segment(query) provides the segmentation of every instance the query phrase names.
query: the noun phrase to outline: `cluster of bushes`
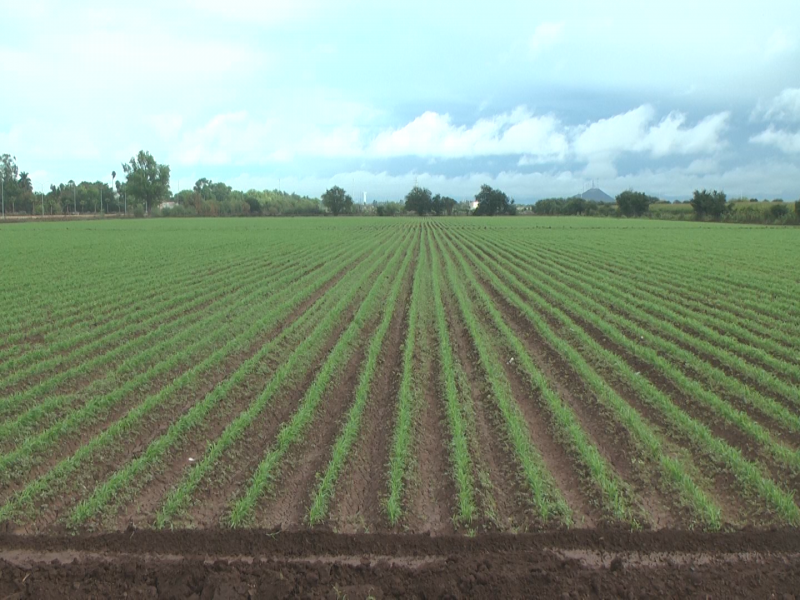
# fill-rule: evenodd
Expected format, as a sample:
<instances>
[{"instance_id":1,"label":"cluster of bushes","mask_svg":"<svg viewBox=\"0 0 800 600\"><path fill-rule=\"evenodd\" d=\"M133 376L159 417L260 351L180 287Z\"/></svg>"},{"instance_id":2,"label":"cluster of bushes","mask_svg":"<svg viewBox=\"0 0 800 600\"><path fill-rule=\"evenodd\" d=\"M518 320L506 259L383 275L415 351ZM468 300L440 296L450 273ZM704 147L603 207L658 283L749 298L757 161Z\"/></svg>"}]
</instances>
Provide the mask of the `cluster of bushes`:
<instances>
[{"instance_id":1,"label":"cluster of bushes","mask_svg":"<svg viewBox=\"0 0 800 600\"><path fill-rule=\"evenodd\" d=\"M616 214L616 207L612 204L599 202L578 197L571 198L548 198L537 201L531 208L530 212L539 215L557 215L572 216L576 215L589 216L611 216Z\"/></svg>"},{"instance_id":2,"label":"cluster of bushes","mask_svg":"<svg viewBox=\"0 0 800 600\"><path fill-rule=\"evenodd\" d=\"M800 201L793 203L793 207L779 199L772 202L760 202L756 199L738 199L730 202L723 191L694 190L692 199L685 202L670 203L637 191L627 190L616 196L616 204L588 201L578 197L568 198L545 198L526 208L535 215L566 215L636 217L676 220L711 220L727 222L773 224L800 224Z\"/></svg>"},{"instance_id":3,"label":"cluster of bushes","mask_svg":"<svg viewBox=\"0 0 800 600\"><path fill-rule=\"evenodd\" d=\"M251 190L244 192L233 190L225 184L213 182L204 178L196 183L193 190L184 190L173 196L173 200L178 206L154 210L152 216L175 217L194 216L272 216L317 215L322 214L322 207L319 200L312 198L275 190Z\"/></svg>"}]
</instances>

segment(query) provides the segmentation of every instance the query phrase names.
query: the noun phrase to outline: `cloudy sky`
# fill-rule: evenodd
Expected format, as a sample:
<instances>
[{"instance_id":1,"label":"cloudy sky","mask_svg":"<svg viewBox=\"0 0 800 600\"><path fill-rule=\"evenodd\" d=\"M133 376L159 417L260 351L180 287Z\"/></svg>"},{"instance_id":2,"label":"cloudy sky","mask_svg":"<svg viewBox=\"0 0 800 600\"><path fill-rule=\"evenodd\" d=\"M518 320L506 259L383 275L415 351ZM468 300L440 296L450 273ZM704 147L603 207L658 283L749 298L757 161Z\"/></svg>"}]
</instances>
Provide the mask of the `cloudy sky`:
<instances>
[{"instance_id":1,"label":"cloudy sky","mask_svg":"<svg viewBox=\"0 0 800 600\"><path fill-rule=\"evenodd\" d=\"M401 198L415 182L461 200L475 194L482 182L499 187L520 201L578 193L593 182L612 195L630 187L668 198L685 198L698 187L723 189L731 196L800 198L800 3L796 0L725 1L675 0L668 2L563 0L557 3L499 0L489 2L268 0L183 0L152 2L0 0L0 152L15 154L20 168L31 172L35 189L70 179L104 179L141 148L172 167L172 191L190 187L202 176L240 188L280 188L317 196L334 183L371 200Z\"/></svg>"}]
</instances>

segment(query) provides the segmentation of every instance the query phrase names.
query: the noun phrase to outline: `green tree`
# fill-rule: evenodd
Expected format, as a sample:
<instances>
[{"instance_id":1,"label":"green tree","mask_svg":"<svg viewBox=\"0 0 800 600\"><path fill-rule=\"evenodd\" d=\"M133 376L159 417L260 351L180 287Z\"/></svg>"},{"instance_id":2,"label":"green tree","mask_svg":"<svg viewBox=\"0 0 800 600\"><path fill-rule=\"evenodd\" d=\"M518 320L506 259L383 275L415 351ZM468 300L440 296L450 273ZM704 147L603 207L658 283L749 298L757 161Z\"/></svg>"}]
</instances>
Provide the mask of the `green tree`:
<instances>
[{"instance_id":1,"label":"green tree","mask_svg":"<svg viewBox=\"0 0 800 600\"><path fill-rule=\"evenodd\" d=\"M415 212L420 216L431 212L433 199L430 189L415 186L405 197L405 210L411 212Z\"/></svg>"},{"instance_id":2,"label":"green tree","mask_svg":"<svg viewBox=\"0 0 800 600\"><path fill-rule=\"evenodd\" d=\"M516 214L516 207L513 200L508 197L503 191L496 190L485 184L481 186L481 190L475 198L478 202L478 206L473 214L479 216L512 215Z\"/></svg>"},{"instance_id":3,"label":"green tree","mask_svg":"<svg viewBox=\"0 0 800 600\"><path fill-rule=\"evenodd\" d=\"M444 207L441 195L437 194L432 197L431 202L430 209L432 213L436 216L440 216L444 211Z\"/></svg>"},{"instance_id":4,"label":"green tree","mask_svg":"<svg viewBox=\"0 0 800 600\"><path fill-rule=\"evenodd\" d=\"M452 216L455 209L457 205L457 201L452 198L444 195L441 199L442 206L444 211L448 216Z\"/></svg>"},{"instance_id":5,"label":"green tree","mask_svg":"<svg viewBox=\"0 0 800 600\"><path fill-rule=\"evenodd\" d=\"M773 203L769 209L770 214L773 219L779 219L783 217L789 213L789 209L785 204L781 203Z\"/></svg>"},{"instance_id":6,"label":"green tree","mask_svg":"<svg viewBox=\"0 0 800 600\"><path fill-rule=\"evenodd\" d=\"M703 189L702 191L694 190L693 197L690 202L698 219L709 217L713 219L718 219L729 210L725 193L716 190L710 191Z\"/></svg>"},{"instance_id":7,"label":"green tree","mask_svg":"<svg viewBox=\"0 0 800 600\"><path fill-rule=\"evenodd\" d=\"M345 192L345 190L338 186L334 186L326 191L322 196L322 204L335 216L344 213L350 213L353 207L353 201L351 196Z\"/></svg>"},{"instance_id":8,"label":"green tree","mask_svg":"<svg viewBox=\"0 0 800 600\"><path fill-rule=\"evenodd\" d=\"M169 191L170 168L166 165L158 164L150 153L142 150L136 157L132 157L128 163L123 163L122 167L126 175L126 189L129 194L143 202L147 211L161 200L169 197Z\"/></svg>"},{"instance_id":9,"label":"green tree","mask_svg":"<svg viewBox=\"0 0 800 600\"><path fill-rule=\"evenodd\" d=\"M7 211L11 206L11 213L16 212L20 194L19 185L17 179L19 172L16 162L16 158L8 154L0 155L0 177L3 181L3 192Z\"/></svg>"},{"instance_id":10,"label":"green tree","mask_svg":"<svg viewBox=\"0 0 800 600\"><path fill-rule=\"evenodd\" d=\"M637 217L641 216L649 210L650 205L658 201L658 199L640 192L631 190L627 190L616 196L616 202L621 214L630 217Z\"/></svg>"}]
</instances>

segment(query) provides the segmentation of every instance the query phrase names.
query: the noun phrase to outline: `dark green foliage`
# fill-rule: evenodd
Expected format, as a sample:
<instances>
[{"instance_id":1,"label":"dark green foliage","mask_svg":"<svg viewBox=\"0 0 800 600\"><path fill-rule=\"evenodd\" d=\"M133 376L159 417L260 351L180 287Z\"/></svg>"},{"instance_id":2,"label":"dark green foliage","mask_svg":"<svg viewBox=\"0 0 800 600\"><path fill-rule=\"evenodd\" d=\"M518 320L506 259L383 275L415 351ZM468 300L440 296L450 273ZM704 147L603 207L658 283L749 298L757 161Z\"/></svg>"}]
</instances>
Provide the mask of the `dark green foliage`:
<instances>
[{"instance_id":1,"label":"dark green foliage","mask_svg":"<svg viewBox=\"0 0 800 600\"><path fill-rule=\"evenodd\" d=\"M379 216L395 216L404 213L404 204L397 202L387 202L376 204L376 214Z\"/></svg>"},{"instance_id":2,"label":"dark green foliage","mask_svg":"<svg viewBox=\"0 0 800 600\"><path fill-rule=\"evenodd\" d=\"M233 191L231 187L223 183L217 183L205 178L201 178L195 183L194 192L200 196L204 200L215 200L221 203L229 200Z\"/></svg>"},{"instance_id":3,"label":"dark green foliage","mask_svg":"<svg viewBox=\"0 0 800 600\"><path fill-rule=\"evenodd\" d=\"M144 202L146 208L155 207L161 201L168 198L170 194L169 186L170 174L170 168L166 165L158 164L150 153L142 150L127 163L123 163L123 169L126 175L126 188L129 196Z\"/></svg>"},{"instance_id":4,"label":"dark green foliage","mask_svg":"<svg viewBox=\"0 0 800 600\"><path fill-rule=\"evenodd\" d=\"M785 204L776 202L771 205L769 209L770 216L775 219L779 219L785 216L789 213L789 208Z\"/></svg>"},{"instance_id":5,"label":"dark green foliage","mask_svg":"<svg viewBox=\"0 0 800 600\"><path fill-rule=\"evenodd\" d=\"M513 200L508 197L504 192L494 189L485 184L481 186L481 190L475 198L479 204L473 214L479 216L512 215L516 214L516 207Z\"/></svg>"},{"instance_id":6,"label":"dark green foliage","mask_svg":"<svg viewBox=\"0 0 800 600\"><path fill-rule=\"evenodd\" d=\"M646 213L649 209L650 205L658 201L658 199L643 193L631 190L627 190L616 196L616 202L621 214L630 217L639 217Z\"/></svg>"},{"instance_id":7,"label":"dark green foliage","mask_svg":"<svg viewBox=\"0 0 800 600\"><path fill-rule=\"evenodd\" d=\"M334 216L338 216L339 214L351 212L353 207L353 201L351 196L338 186L334 186L326 191L322 196L322 203Z\"/></svg>"},{"instance_id":8,"label":"dark green foliage","mask_svg":"<svg viewBox=\"0 0 800 600\"><path fill-rule=\"evenodd\" d=\"M731 209L727 204L726 194L717 190L709 191L705 189L701 191L695 189L692 200L690 202L695 212L696 217L699 219L707 217L718 220L727 212Z\"/></svg>"},{"instance_id":9,"label":"dark green foliage","mask_svg":"<svg viewBox=\"0 0 800 600\"><path fill-rule=\"evenodd\" d=\"M405 210L409 212L415 212L420 216L431 212L433 198L430 190L417 186L416 186L405 196Z\"/></svg>"},{"instance_id":10,"label":"dark green foliage","mask_svg":"<svg viewBox=\"0 0 800 600\"><path fill-rule=\"evenodd\" d=\"M249 215L261 215L261 206L258 200L252 196L248 195L244 197L244 201L248 204L249 208Z\"/></svg>"},{"instance_id":11,"label":"dark green foliage","mask_svg":"<svg viewBox=\"0 0 800 600\"><path fill-rule=\"evenodd\" d=\"M144 209L142 205L136 205L133 210L133 213L134 217L139 218L143 218L145 214Z\"/></svg>"}]
</instances>

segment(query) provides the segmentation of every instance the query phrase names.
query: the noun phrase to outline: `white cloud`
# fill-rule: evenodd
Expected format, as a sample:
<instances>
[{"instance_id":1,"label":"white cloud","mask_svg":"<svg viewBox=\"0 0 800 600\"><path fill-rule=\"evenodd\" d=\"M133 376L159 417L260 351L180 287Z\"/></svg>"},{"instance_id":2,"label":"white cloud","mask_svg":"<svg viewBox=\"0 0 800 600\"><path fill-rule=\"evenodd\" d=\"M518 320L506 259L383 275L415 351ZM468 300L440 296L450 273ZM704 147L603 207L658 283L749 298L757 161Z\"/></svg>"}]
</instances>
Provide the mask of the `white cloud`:
<instances>
[{"instance_id":1,"label":"white cloud","mask_svg":"<svg viewBox=\"0 0 800 600\"><path fill-rule=\"evenodd\" d=\"M709 154L716 152L724 146L722 135L726 129L730 115L727 111L708 116L692 127L685 127L686 116L677 112L672 112L656 124L652 124L656 116L655 109L649 105L643 105L635 109L575 129L573 147L575 156L588 162L586 176L607 178L616 176L615 160L624 153L648 153L656 159L672 155Z\"/></svg>"},{"instance_id":2,"label":"white cloud","mask_svg":"<svg viewBox=\"0 0 800 600\"><path fill-rule=\"evenodd\" d=\"M703 119L696 125L690 128L682 128L686 120L685 115L673 111L657 125L651 127L646 135L638 145L637 149L648 150L655 157L661 157L674 154L712 153L722 148L725 142L720 137L725 130L731 113L724 112L711 115Z\"/></svg>"},{"instance_id":3,"label":"white cloud","mask_svg":"<svg viewBox=\"0 0 800 600\"><path fill-rule=\"evenodd\" d=\"M524 154L550 160L563 160L569 144L558 120L552 115L535 116L522 106L513 111L478 120L473 126L455 126L449 115L429 111L402 127L381 132L370 145L367 154L376 157L416 156L450 158Z\"/></svg>"},{"instance_id":4,"label":"white cloud","mask_svg":"<svg viewBox=\"0 0 800 600\"><path fill-rule=\"evenodd\" d=\"M751 117L767 120L794 122L800 121L800 88L787 88L769 102L759 102Z\"/></svg>"},{"instance_id":5,"label":"white cloud","mask_svg":"<svg viewBox=\"0 0 800 600\"><path fill-rule=\"evenodd\" d=\"M537 26L529 42L530 55L535 58L542 54L545 50L553 46L561 39L564 28L564 23L544 22Z\"/></svg>"},{"instance_id":6,"label":"white cloud","mask_svg":"<svg viewBox=\"0 0 800 600\"><path fill-rule=\"evenodd\" d=\"M800 153L800 131L796 132L791 132L775 128L771 125L768 129L750 138L750 142L768 146L774 146L785 153L790 154Z\"/></svg>"}]
</instances>

